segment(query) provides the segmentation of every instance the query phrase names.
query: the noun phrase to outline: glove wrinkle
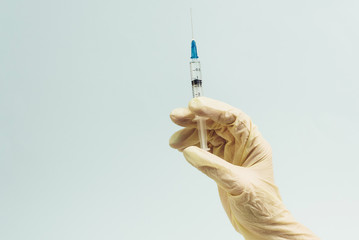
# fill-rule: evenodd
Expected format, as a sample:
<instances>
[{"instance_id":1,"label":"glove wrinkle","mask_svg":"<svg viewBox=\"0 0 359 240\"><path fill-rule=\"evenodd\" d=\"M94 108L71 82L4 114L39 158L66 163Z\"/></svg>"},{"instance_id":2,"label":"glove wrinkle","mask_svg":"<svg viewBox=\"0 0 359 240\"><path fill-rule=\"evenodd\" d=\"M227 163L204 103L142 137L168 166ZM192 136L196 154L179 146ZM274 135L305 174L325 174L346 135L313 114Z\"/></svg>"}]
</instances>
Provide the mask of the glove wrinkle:
<instances>
[{"instance_id":1,"label":"glove wrinkle","mask_svg":"<svg viewBox=\"0 0 359 240\"><path fill-rule=\"evenodd\" d=\"M296 221L284 205L277 187L274 182L272 162L272 150L270 145L262 136L257 127L245 113L227 104L208 98L200 97L191 100L187 109L174 109L170 116L173 122L185 128L173 134L170 140L170 146L183 152L186 159L189 163L211 178L217 183L219 195L224 209L234 228L243 235L246 240L319 240L312 232ZM197 126L195 120L196 116L206 117L208 140L209 152L194 146L199 146Z\"/></svg>"}]
</instances>

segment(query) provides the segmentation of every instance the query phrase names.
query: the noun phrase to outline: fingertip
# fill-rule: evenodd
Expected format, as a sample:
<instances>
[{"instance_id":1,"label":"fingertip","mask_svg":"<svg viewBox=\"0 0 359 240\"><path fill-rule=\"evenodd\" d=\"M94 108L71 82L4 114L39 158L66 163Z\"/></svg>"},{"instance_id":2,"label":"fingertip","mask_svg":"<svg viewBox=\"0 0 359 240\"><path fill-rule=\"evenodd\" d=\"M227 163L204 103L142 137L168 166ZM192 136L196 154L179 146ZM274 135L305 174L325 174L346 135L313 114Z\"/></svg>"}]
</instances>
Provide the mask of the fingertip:
<instances>
[{"instance_id":1,"label":"fingertip","mask_svg":"<svg viewBox=\"0 0 359 240\"><path fill-rule=\"evenodd\" d=\"M188 160L191 159L196 159L197 164L195 165L200 165L205 162L207 161L203 160L211 156L212 154L205 150L197 146L189 146L183 150L184 157ZM191 164L193 165L192 162ZM189 162L191 162L190 160Z\"/></svg>"},{"instance_id":2,"label":"fingertip","mask_svg":"<svg viewBox=\"0 0 359 240\"><path fill-rule=\"evenodd\" d=\"M178 149L179 147L179 132L174 133L170 138L169 141L169 145L171 148Z\"/></svg>"},{"instance_id":3,"label":"fingertip","mask_svg":"<svg viewBox=\"0 0 359 240\"><path fill-rule=\"evenodd\" d=\"M199 149L200 151L200 148L195 146L190 146L188 147L183 150L183 154L186 160L192 165L196 167L197 167L194 160L194 155L195 157L196 151L197 153Z\"/></svg>"},{"instance_id":4,"label":"fingertip","mask_svg":"<svg viewBox=\"0 0 359 240\"><path fill-rule=\"evenodd\" d=\"M204 97L199 97L191 99L188 105L188 108L197 115L202 116L203 114L204 116L206 111L205 111L207 107L205 103L207 101L211 99Z\"/></svg>"},{"instance_id":5,"label":"fingertip","mask_svg":"<svg viewBox=\"0 0 359 240\"><path fill-rule=\"evenodd\" d=\"M176 149L175 145L173 141L173 136L171 136L169 140L169 146L172 148Z\"/></svg>"},{"instance_id":6,"label":"fingertip","mask_svg":"<svg viewBox=\"0 0 359 240\"><path fill-rule=\"evenodd\" d=\"M172 110L170 114L170 117L172 121L174 121L179 117L177 116L182 116L183 114L183 108L177 108L173 110Z\"/></svg>"},{"instance_id":7,"label":"fingertip","mask_svg":"<svg viewBox=\"0 0 359 240\"><path fill-rule=\"evenodd\" d=\"M170 118L175 124L186 127L189 126L195 126L195 124L193 121L193 120L195 116L193 112L192 112L187 108L175 108L170 114Z\"/></svg>"},{"instance_id":8,"label":"fingertip","mask_svg":"<svg viewBox=\"0 0 359 240\"><path fill-rule=\"evenodd\" d=\"M191 154L199 149L201 149L195 146L190 146L186 148L183 150L183 153L185 157L189 157Z\"/></svg>"},{"instance_id":9,"label":"fingertip","mask_svg":"<svg viewBox=\"0 0 359 240\"><path fill-rule=\"evenodd\" d=\"M180 149L181 151L185 148L189 146L192 146L198 144L198 134L196 129L194 128L185 128L176 132L171 136L169 140L169 144L172 148L176 149Z\"/></svg>"}]
</instances>

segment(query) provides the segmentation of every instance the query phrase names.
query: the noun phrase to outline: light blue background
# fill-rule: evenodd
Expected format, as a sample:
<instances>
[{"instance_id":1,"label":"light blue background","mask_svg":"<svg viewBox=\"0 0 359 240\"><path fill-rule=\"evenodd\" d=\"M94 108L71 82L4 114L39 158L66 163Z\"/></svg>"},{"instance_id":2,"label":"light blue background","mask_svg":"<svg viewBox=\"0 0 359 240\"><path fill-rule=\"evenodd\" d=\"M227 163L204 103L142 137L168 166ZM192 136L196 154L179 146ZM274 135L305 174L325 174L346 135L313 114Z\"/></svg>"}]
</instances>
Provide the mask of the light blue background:
<instances>
[{"instance_id":1,"label":"light blue background","mask_svg":"<svg viewBox=\"0 0 359 240\"><path fill-rule=\"evenodd\" d=\"M30 1L8 0L0 2L0 238L5 240L80 239L207 239L243 239L233 229L222 208L213 182L186 162L181 154L168 146L168 138L179 128L170 122L168 115L173 108L186 106L191 97L189 63L191 34L189 8L193 7L194 29L202 65L205 95L232 104L249 114L273 148L275 177L285 203L297 219L312 230L323 239L354 239L357 233L359 166L358 160L359 84L359 5L357 1L338 0L334 1L315 0L299 1L274 0L270 1L122 1L38 0Z\"/></svg>"}]
</instances>

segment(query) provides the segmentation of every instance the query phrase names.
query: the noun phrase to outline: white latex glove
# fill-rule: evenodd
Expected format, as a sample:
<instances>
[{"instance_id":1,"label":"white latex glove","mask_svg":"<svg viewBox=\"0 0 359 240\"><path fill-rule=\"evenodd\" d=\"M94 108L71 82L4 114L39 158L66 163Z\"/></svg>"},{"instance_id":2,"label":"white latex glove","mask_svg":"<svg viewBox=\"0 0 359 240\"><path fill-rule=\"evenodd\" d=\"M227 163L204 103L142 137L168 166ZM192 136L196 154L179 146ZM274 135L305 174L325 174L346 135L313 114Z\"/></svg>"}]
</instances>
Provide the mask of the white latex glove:
<instances>
[{"instance_id":1,"label":"white latex glove","mask_svg":"<svg viewBox=\"0 0 359 240\"><path fill-rule=\"evenodd\" d=\"M308 229L297 222L283 204L277 187L274 182L273 176L271 147L263 138L257 128L248 116L240 110L229 105L209 98L202 97L192 99L187 108L181 108L173 110L170 116L173 122L185 128L173 134L170 140L170 146L183 152L185 157L188 162L211 178L217 183L221 202L234 228L243 235L246 240L298 240L319 239ZM209 153L197 147L199 144L196 126L195 115L208 118L207 123Z\"/></svg>"}]
</instances>

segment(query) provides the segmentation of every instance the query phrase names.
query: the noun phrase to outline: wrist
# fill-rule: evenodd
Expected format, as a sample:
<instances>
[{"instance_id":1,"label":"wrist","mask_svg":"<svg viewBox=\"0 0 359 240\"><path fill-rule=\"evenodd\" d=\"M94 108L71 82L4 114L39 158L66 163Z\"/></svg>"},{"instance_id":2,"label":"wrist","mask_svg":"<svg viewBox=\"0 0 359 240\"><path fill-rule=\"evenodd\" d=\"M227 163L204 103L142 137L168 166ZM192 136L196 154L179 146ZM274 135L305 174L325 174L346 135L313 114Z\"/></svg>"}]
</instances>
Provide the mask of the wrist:
<instances>
[{"instance_id":1,"label":"wrist","mask_svg":"<svg viewBox=\"0 0 359 240\"><path fill-rule=\"evenodd\" d=\"M249 225L248 222L244 225L237 221L236 228L243 236L247 240L320 240L313 232L303 225L295 220L291 214L288 210L284 210L281 214L270 219L265 222L257 223L251 222Z\"/></svg>"}]
</instances>

